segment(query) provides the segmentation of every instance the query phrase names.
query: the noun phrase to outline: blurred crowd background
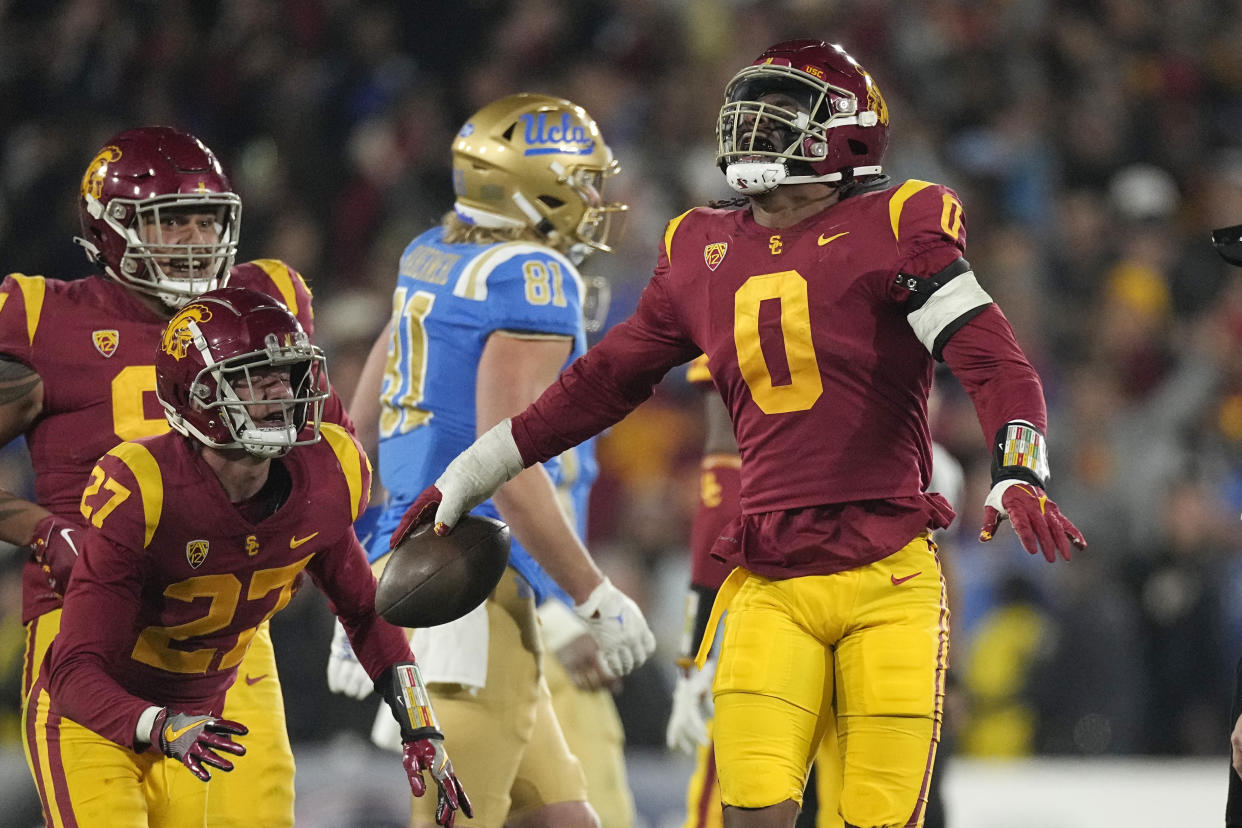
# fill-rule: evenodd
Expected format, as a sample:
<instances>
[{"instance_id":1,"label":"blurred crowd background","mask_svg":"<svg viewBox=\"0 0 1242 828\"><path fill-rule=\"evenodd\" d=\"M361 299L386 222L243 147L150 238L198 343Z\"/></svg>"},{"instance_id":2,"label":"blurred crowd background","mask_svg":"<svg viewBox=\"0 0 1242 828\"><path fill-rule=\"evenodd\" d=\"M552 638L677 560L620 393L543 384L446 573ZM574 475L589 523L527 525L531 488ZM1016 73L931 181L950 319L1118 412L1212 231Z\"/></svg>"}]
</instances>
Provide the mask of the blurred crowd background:
<instances>
[{"instance_id":1,"label":"blurred crowd background","mask_svg":"<svg viewBox=\"0 0 1242 828\"><path fill-rule=\"evenodd\" d=\"M1050 410L1051 494L1088 537L1091 549L1055 566L1026 555L1008 530L986 547L976 541L991 459L972 408L950 374L938 378L934 435L966 468L958 519L941 541L952 578L955 688L948 723L957 756L1226 755L1232 665L1242 647L1242 357L1242 271L1221 263L1207 241L1212 228L1242 223L1242 7L1240 0L512 0L192 0L0 0L0 268L61 278L81 277L90 266L76 245L78 181L97 148L113 133L140 124L170 123L198 134L221 158L244 202L240 259L280 257L304 273L316 295L317 336L327 350L334 382L348 399L369 344L385 320L400 250L451 206L449 143L468 114L495 97L524 90L568 97L592 113L624 167L608 193L632 204L616 254L591 258L583 269L612 283L611 323L628 314L651 271L664 222L694 205L730 195L714 162L714 123L725 81L773 41L809 36L843 44L881 84L893 118L887 173L949 184L967 207L968 257L1042 375ZM631 745L662 747L687 568L688 523L696 501L701 400L674 371L651 400L604 438L589 544L612 577L642 604L663 642L654 661L626 681L619 700ZM374 707L328 695L322 677L332 622L319 595L307 589L274 622L293 738L303 745L367 730ZM0 738L15 746L21 645L17 554L4 556L0 600ZM30 491L20 445L0 454L3 486Z\"/></svg>"}]
</instances>

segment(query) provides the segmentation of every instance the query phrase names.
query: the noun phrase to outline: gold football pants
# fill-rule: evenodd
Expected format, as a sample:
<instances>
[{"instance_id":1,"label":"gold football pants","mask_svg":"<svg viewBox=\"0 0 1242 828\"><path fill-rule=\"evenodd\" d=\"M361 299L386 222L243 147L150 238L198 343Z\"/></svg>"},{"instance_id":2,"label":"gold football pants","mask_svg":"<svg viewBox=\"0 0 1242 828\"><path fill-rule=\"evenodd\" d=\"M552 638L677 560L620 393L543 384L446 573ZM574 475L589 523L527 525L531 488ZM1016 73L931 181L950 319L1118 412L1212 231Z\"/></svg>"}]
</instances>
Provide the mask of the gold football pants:
<instances>
[{"instance_id":1,"label":"gold football pants","mask_svg":"<svg viewBox=\"0 0 1242 828\"><path fill-rule=\"evenodd\" d=\"M808 770L835 715L843 772L838 808L845 822L866 826L921 825L939 735L948 652L948 615L943 582L933 543L920 536L893 554L872 564L832 575L772 580L737 569L717 599L728 603L719 666L714 684L716 761L723 803L748 808L767 807L788 799L801 802Z\"/></svg>"}]
</instances>

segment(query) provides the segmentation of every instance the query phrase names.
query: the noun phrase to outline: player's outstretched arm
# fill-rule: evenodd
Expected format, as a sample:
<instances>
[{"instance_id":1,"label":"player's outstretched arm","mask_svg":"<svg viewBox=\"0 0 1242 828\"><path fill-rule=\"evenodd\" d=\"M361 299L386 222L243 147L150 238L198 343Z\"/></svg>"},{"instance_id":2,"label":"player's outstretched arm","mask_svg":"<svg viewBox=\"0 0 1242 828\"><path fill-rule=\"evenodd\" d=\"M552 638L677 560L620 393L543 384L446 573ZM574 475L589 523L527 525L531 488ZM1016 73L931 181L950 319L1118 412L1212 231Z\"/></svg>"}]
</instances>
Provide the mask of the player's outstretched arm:
<instances>
[{"instance_id":1,"label":"player's outstretched arm","mask_svg":"<svg viewBox=\"0 0 1242 828\"><path fill-rule=\"evenodd\" d=\"M972 399L985 435L992 435L992 488L985 502L985 517L979 540L990 541L1002 520L1009 519L1024 548L1031 554L1041 553L1051 563L1059 555L1068 561L1072 548L1085 549L1087 544L1081 532L1060 511L1045 491L1050 474L1046 436L1046 410L1041 381L1022 351L1006 318L994 304L988 304L952 333L939 352Z\"/></svg>"},{"instance_id":2,"label":"player's outstretched arm","mask_svg":"<svg viewBox=\"0 0 1242 828\"><path fill-rule=\"evenodd\" d=\"M472 805L456 775L443 743L444 737L431 706L430 698L417 665L411 661L395 664L378 679L375 685L376 692L382 695L401 729L403 761L413 795L422 796L427 790L423 772L429 771L437 787L436 821L438 825L451 827L459 810L469 818L473 817Z\"/></svg>"}]
</instances>

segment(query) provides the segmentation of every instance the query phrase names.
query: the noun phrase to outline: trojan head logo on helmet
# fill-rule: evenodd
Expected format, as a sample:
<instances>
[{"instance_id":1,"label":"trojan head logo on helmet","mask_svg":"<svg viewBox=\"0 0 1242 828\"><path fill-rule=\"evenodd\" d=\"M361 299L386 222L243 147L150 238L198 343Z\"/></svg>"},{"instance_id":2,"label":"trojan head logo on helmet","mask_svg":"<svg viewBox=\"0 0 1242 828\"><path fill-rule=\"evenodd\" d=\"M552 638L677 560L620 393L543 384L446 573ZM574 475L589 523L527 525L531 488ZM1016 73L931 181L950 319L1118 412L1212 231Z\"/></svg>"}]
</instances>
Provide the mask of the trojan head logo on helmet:
<instances>
[{"instance_id":1,"label":"trojan head logo on helmet","mask_svg":"<svg viewBox=\"0 0 1242 828\"><path fill-rule=\"evenodd\" d=\"M732 188L748 196L768 192L783 183L838 182L879 174L888 139L889 115L884 98L871 76L839 46L813 40L793 40L771 46L750 66L737 73L727 86L717 125L717 161Z\"/></svg>"},{"instance_id":2,"label":"trojan head logo on helmet","mask_svg":"<svg viewBox=\"0 0 1242 828\"><path fill-rule=\"evenodd\" d=\"M157 297L170 307L178 308L194 297L225 282L236 253L241 206L214 154L197 138L168 126L131 129L112 137L90 162L81 182L79 205L83 236L75 239L110 277L135 290Z\"/></svg>"},{"instance_id":3,"label":"trojan head logo on helmet","mask_svg":"<svg viewBox=\"0 0 1242 828\"><path fill-rule=\"evenodd\" d=\"M542 238L578 262L592 250L609 251L608 240L612 215L628 209L626 204L603 201L604 182L620 169L593 119L582 108L566 100L544 95L517 94L495 101L474 114L459 131L452 147L455 212L465 223L494 228L532 227Z\"/></svg>"},{"instance_id":4,"label":"trojan head logo on helmet","mask_svg":"<svg viewBox=\"0 0 1242 828\"><path fill-rule=\"evenodd\" d=\"M165 329L155 359L157 396L173 429L217 449L241 448L259 457L278 457L294 446L318 442L323 404L328 395L325 361L321 349L311 344L296 318L279 301L263 293L243 287L224 287L205 293L174 315Z\"/></svg>"}]
</instances>

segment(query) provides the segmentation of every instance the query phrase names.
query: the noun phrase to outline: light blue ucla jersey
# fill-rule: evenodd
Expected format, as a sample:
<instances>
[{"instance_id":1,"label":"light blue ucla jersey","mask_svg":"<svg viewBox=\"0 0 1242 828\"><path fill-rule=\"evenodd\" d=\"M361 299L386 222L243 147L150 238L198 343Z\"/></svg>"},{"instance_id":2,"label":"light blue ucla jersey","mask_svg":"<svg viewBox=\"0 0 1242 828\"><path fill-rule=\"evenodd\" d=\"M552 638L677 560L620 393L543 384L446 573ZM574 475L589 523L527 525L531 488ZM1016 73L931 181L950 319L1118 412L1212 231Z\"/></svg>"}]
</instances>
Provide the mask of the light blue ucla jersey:
<instances>
[{"instance_id":1,"label":"light blue ucla jersey","mask_svg":"<svg viewBox=\"0 0 1242 828\"><path fill-rule=\"evenodd\" d=\"M448 244L442 241L443 229L437 226L413 240L403 253L394 295L388 357L381 389L379 471L389 499L370 544L372 560L387 552L387 539L408 506L476 438L476 378L478 365L490 334L500 331L573 337L573 349L565 365L582 354L586 346L582 317L583 283L578 271L565 256L547 247L526 242L490 244ZM535 585L546 578L516 541L509 562ZM499 517L491 500L475 508L474 513ZM545 464L556 483L562 479L561 464L556 460ZM572 458L564 467L594 467L593 457L586 463Z\"/></svg>"}]
</instances>

